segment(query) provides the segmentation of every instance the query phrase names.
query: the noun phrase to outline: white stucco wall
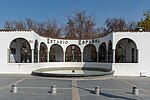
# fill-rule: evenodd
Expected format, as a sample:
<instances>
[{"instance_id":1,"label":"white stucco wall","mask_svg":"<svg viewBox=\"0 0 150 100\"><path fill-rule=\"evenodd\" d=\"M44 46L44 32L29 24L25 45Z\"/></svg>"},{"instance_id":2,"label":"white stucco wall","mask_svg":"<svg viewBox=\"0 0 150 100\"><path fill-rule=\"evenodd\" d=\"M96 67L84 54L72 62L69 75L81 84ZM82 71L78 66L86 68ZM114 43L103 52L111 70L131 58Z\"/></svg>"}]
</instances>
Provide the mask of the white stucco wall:
<instances>
[{"instance_id":1,"label":"white stucco wall","mask_svg":"<svg viewBox=\"0 0 150 100\"><path fill-rule=\"evenodd\" d=\"M138 51L138 63L121 63L123 64L118 63L114 63L113 66L113 70L115 71L114 75L118 76L122 75L120 76L140 76L141 71L142 72L146 73L146 76L150 76L150 57L149 59L150 51L150 44L149 46L150 40L150 32L114 32L113 35L113 49L117 48L116 47L117 42L122 39L124 38L128 38L132 40L136 43Z\"/></svg>"},{"instance_id":2,"label":"white stucco wall","mask_svg":"<svg viewBox=\"0 0 150 100\"><path fill-rule=\"evenodd\" d=\"M120 40L124 38L128 38L132 40L136 43L138 51L138 63L112 63L114 64L108 63L102 63L98 62L94 63L87 62L89 63L82 62L76 63L78 62L59 62L39 63L8 63L8 50L10 46L11 41L17 38L23 38L27 40L30 43L31 49L34 49L34 44L36 39L38 42L38 50L40 47L40 43L43 42L47 45L48 49L48 51L50 51L50 47L54 44L58 44L59 45L63 48L63 52L65 52L67 47L70 45L74 44L78 46L83 53L84 47L92 42L92 39L86 40L73 40L57 39L53 39L49 38L49 43L47 42L47 38L42 37L38 35L33 31L1 31L0 34L0 55L1 53L0 60L0 74L4 73L25 74L29 74L34 70L41 68L48 67L68 67L72 66L79 67L89 67L87 66L93 67L91 66L99 67L103 67L107 68L112 69L115 71L114 75L117 76L140 76L140 74L141 72L146 73L146 76L150 76L150 57L149 59L150 51L150 44L149 46L150 40L150 32L114 32L104 37L96 39L93 40L96 41L100 41L98 42L91 43L92 44L95 46L97 51L98 51L100 44L104 42L106 43L107 49L108 51L108 43L111 39L112 43L112 48L115 49L118 42ZM56 57L59 57L58 53ZM62 44L61 42L62 40Z\"/></svg>"},{"instance_id":3,"label":"white stucco wall","mask_svg":"<svg viewBox=\"0 0 150 100\"><path fill-rule=\"evenodd\" d=\"M27 40L28 40L30 44L32 49L34 48L34 46L32 42L33 40L33 33L35 32L31 31L12 31L8 32L10 31L4 32L6 31L1 31L0 34L0 56L1 54L0 59L0 74L6 73L9 74L7 73L12 74L10 73L17 74L26 74L30 72L32 70L36 69L32 64L26 63L8 63L8 50L10 46L11 41L12 41L17 38L21 38L23 37Z\"/></svg>"}]
</instances>

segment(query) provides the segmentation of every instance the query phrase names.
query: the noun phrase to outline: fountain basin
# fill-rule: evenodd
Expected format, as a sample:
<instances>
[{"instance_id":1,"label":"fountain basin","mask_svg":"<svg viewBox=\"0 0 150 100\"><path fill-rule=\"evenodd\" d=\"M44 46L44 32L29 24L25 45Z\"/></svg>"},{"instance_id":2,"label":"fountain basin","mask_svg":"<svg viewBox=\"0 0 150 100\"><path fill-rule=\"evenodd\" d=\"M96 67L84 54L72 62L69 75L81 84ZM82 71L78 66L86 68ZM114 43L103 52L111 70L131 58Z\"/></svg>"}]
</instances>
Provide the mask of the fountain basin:
<instances>
[{"instance_id":1,"label":"fountain basin","mask_svg":"<svg viewBox=\"0 0 150 100\"><path fill-rule=\"evenodd\" d=\"M40 76L44 76L51 77L49 76L56 77L72 77L77 76L81 77L90 76L100 76L113 74L114 71L108 69L102 68L85 67L82 68L78 67L77 67L61 67L57 68L43 68L33 71L32 70L32 75Z\"/></svg>"}]
</instances>

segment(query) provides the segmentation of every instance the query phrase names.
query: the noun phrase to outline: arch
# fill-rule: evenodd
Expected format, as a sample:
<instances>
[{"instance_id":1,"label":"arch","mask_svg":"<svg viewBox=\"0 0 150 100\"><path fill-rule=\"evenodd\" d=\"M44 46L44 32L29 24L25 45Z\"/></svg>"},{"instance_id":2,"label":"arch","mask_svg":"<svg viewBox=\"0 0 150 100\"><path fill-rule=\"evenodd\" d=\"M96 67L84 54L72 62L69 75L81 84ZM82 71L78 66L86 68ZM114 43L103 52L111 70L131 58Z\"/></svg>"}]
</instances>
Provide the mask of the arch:
<instances>
[{"instance_id":1,"label":"arch","mask_svg":"<svg viewBox=\"0 0 150 100\"><path fill-rule=\"evenodd\" d=\"M63 49L60 45L56 44L53 44L50 49L50 53L49 56L50 62L63 62Z\"/></svg>"},{"instance_id":2,"label":"arch","mask_svg":"<svg viewBox=\"0 0 150 100\"><path fill-rule=\"evenodd\" d=\"M32 56L31 51L31 47L29 43L26 39L22 38L17 38L13 40L12 40L10 44L9 60L10 63L31 63L31 58L32 60L31 54Z\"/></svg>"},{"instance_id":3,"label":"arch","mask_svg":"<svg viewBox=\"0 0 150 100\"><path fill-rule=\"evenodd\" d=\"M97 55L96 48L93 44L89 44L85 46L83 52L83 61L86 62L96 62L97 60Z\"/></svg>"},{"instance_id":4,"label":"arch","mask_svg":"<svg viewBox=\"0 0 150 100\"><path fill-rule=\"evenodd\" d=\"M42 41L40 45L39 58L39 62L47 62L47 52L48 50L46 44L43 42Z\"/></svg>"},{"instance_id":5,"label":"arch","mask_svg":"<svg viewBox=\"0 0 150 100\"><path fill-rule=\"evenodd\" d=\"M111 40L109 40L108 45L108 62L111 63L113 62L113 55L112 44Z\"/></svg>"},{"instance_id":6,"label":"arch","mask_svg":"<svg viewBox=\"0 0 150 100\"><path fill-rule=\"evenodd\" d=\"M66 49L65 56L65 61L68 62L81 62L81 52L80 48L76 45L72 44L73 45L69 45Z\"/></svg>"},{"instance_id":7,"label":"arch","mask_svg":"<svg viewBox=\"0 0 150 100\"><path fill-rule=\"evenodd\" d=\"M128 38L124 38L120 40L117 42L117 43L115 51L115 62L118 63L137 63L138 52L136 43L132 40Z\"/></svg>"},{"instance_id":8,"label":"arch","mask_svg":"<svg viewBox=\"0 0 150 100\"><path fill-rule=\"evenodd\" d=\"M38 55L39 57L38 52L38 42L39 41L35 40L34 49L34 63L37 63L38 61Z\"/></svg>"}]
</instances>

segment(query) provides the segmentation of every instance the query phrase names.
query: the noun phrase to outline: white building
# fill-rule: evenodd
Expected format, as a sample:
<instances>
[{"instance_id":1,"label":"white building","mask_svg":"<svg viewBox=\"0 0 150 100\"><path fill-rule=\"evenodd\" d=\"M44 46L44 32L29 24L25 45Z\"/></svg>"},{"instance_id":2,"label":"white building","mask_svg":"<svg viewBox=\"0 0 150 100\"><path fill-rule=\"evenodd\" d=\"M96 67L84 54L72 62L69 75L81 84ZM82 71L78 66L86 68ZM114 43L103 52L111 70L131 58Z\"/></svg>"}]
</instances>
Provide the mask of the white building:
<instances>
[{"instance_id":1,"label":"white building","mask_svg":"<svg viewBox=\"0 0 150 100\"><path fill-rule=\"evenodd\" d=\"M149 59L150 51L150 45L147 43L150 43L150 32L113 32L104 37L92 39L84 40L75 40L59 39L55 39L42 37L37 34L33 31L0 31L0 42L1 40L0 47L1 47L0 52L1 54L0 59L0 74L31 74L35 70L42 68L73 67L97 67L109 69L114 71L114 76L150 76L150 57Z\"/></svg>"}]
</instances>

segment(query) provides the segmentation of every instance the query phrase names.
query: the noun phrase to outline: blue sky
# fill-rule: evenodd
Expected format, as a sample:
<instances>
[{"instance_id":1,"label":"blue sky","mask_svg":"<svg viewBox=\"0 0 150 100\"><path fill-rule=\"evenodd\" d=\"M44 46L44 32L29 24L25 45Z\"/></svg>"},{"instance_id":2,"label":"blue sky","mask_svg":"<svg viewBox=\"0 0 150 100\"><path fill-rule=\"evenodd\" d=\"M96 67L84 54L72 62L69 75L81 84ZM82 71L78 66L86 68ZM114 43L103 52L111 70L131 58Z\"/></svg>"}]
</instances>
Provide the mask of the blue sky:
<instances>
[{"instance_id":1,"label":"blue sky","mask_svg":"<svg viewBox=\"0 0 150 100\"><path fill-rule=\"evenodd\" d=\"M26 18L31 18L37 21L45 21L48 19L55 19L61 24L66 24L67 19L66 16L68 15L72 15L73 12L77 9L83 11L87 11L88 14L93 13L95 14L96 18L96 22L98 26L103 26L106 19L109 18L113 18L115 17L120 18L124 18L127 22L134 21L138 21L142 19L143 17L143 11L150 9L150 0L0 0L1 3L0 8L0 28L3 28L5 21L19 20L23 20Z\"/></svg>"}]
</instances>

